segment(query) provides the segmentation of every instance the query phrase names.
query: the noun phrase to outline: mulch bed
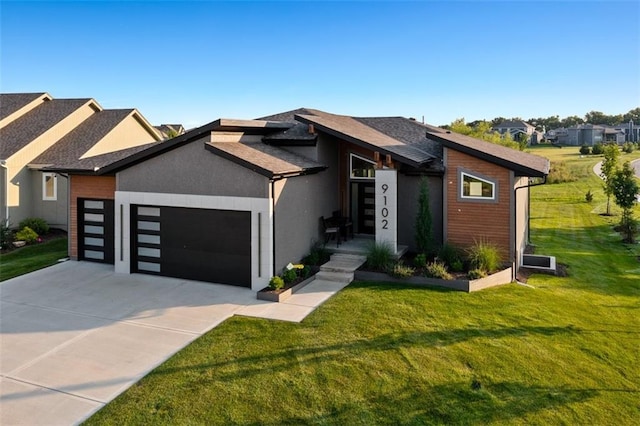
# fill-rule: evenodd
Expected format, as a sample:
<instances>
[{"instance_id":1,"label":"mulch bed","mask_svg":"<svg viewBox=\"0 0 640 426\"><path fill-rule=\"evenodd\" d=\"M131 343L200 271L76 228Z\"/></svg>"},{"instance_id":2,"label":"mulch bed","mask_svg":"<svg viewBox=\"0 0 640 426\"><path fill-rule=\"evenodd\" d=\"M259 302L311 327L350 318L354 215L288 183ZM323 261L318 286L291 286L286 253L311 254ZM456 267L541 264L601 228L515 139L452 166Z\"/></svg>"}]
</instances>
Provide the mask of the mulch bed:
<instances>
[{"instance_id":1,"label":"mulch bed","mask_svg":"<svg viewBox=\"0 0 640 426\"><path fill-rule=\"evenodd\" d=\"M61 229L55 228L50 228L49 233L40 236L41 241L37 244L60 238L64 238L67 237L67 232ZM8 248L0 250L0 254L4 254L18 249L11 244Z\"/></svg>"}]
</instances>

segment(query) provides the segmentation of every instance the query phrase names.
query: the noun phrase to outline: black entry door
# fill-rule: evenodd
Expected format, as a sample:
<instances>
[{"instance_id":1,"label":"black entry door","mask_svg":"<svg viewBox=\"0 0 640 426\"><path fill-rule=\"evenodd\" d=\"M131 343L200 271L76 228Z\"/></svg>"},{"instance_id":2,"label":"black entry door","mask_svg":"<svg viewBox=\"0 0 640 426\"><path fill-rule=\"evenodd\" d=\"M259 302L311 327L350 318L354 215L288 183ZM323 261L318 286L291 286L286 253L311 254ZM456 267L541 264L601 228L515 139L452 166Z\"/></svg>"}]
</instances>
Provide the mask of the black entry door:
<instances>
[{"instance_id":1,"label":"black entry door","mask_svg":"<svg viewBox=\"0 0 640 426\"><path fill-rule=\"evenodd\" d=\"M114 201L102 199L85 199L81 198L77 200L78 213L78 259L111 264L114 264Z\"/></svg>"},{"instance_id":2,"label":"black entry door","mask_svg":"<svg viewBox=\"0 0 640 426\"><path fill-rule=\"evenodd\" d=\"M351 187L352 206L354 207L353 211L355 212L354 219L356 227L355 232L363 234L375 234L375 182L352 182Z\"/></svg>"},{"instance_id":3,"label":"black entry door","mask_svg":"<svg viewBox=\"0 0 640 426\"><path fill-rule=\"evenodd\" d=\"M168 207L132 206L132 217L134 221L131 228L135 234L133 240L132 270L134 271L195 280L251 287L251 212Z\"/></svg>"}]
</instances>

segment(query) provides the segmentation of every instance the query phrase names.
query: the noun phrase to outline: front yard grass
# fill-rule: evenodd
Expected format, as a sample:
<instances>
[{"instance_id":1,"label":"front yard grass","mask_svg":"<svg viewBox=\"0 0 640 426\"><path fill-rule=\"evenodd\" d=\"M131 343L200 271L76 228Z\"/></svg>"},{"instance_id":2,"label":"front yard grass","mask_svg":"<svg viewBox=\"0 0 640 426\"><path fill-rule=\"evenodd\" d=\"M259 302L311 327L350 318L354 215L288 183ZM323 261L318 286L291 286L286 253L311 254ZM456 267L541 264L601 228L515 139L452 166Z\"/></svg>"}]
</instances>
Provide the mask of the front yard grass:
<instances>
[{"instance_id":1,"label":"front yard grass","mask_svg":"<svg viewBox=\"0 0 640 426\"><path fill-rule=\"evenodd\" d=\"M59 259L67 257L67 237L61 237L38 244L24 247L4 254L0 254L0 281L2 281L21 275L55 264Z\"/></svg>"},{"instance_id":2,"label":"front yard grass","mask_svg":"<svg viewBox=\"0 0 640 426\"><path fill-rule=\"evenodd\" d=\"M184 349L89 419L86 424L364 424L636 424L640 416L640 266L638 245L622 245L620 236L611 229L619 217L604 217L599 214L604 199L597 176L586 175L577 182L532 188L532 238L538 253L554 255L568 267L569 277L531 276L528 283L530 287L513 284L470 294L400 285L354 282L298 324L239 317L233 317ZM588 170L598 158L572 159L572 166ZM584 193L590 188L596 197L591 204L584 202Z\"/></svg>"}]
</instances>

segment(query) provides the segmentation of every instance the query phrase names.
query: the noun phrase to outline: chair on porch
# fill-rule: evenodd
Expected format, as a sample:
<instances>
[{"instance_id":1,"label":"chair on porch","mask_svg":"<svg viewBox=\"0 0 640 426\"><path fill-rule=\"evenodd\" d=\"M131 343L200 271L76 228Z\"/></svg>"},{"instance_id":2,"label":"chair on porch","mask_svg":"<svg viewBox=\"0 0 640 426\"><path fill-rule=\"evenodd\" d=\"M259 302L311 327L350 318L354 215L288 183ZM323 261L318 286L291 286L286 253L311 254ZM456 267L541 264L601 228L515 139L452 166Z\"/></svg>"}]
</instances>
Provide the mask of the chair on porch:
<instances>
[{"instance_id":1,"label":"chair on porch","mask_svg":"<svg viewBox=\"0 0 640 426\"><path fill-rule=\"evenodd\" d=\"M343 236L346 242L350 234L353 240L353 223L351 219L343 216L341 210L337 210L332 213L332 222L334 225L339 227L341 236Z\"/></svg>"},{"instance_id":2,"label":"chair on porch","mask_svg":"<svg viewBox=\"0 0 640 426\"><path fill-rule=\"evenodd\" d=\"M336 238L336 247L339 247L341 240L340 232L340 228L331 224L321 215L320 220L324 234L324 240L325 238L324 244L326 245L331 238Z\"/></svg>"}]
</instances>

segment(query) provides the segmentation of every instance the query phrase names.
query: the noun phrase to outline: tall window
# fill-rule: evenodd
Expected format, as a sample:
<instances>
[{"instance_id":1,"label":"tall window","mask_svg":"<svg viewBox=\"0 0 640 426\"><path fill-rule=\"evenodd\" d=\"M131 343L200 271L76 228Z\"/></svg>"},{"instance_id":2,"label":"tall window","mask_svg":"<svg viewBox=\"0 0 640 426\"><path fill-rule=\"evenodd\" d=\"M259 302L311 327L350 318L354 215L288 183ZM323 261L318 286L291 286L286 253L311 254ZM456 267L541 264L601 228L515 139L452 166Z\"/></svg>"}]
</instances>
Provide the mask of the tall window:
<instances>
[{"instance_id":1,"label":"tall window","mask_svg":"<svg viewBox=\"0 0 640 426\"><path fill-rule=\"evenodd\" d=\"M496 183L485 178L478 177L466 172L460 172L461 190L461 198L465 199L486 200L496 200Z\"/></svg>"},{"instance_id":2,"label":"tall window","mask_svg":"<svg viewBox=\"0 0 640 426\"><path fill-rule=\"evenodd\" d=\"M55 173L43 173L43 200L57 200L57 178Z\"/></svg>"},{"instance_id":3,"label":"tall window","mask_svg":"<svg viewBox=\"0 0 640 426\"><path fill-rule=\"evenodd\" d=\"M354 154L350 154L351 179L375 179L375 162L366 159L361 157Z\"/></svg>"}]
</instances>

